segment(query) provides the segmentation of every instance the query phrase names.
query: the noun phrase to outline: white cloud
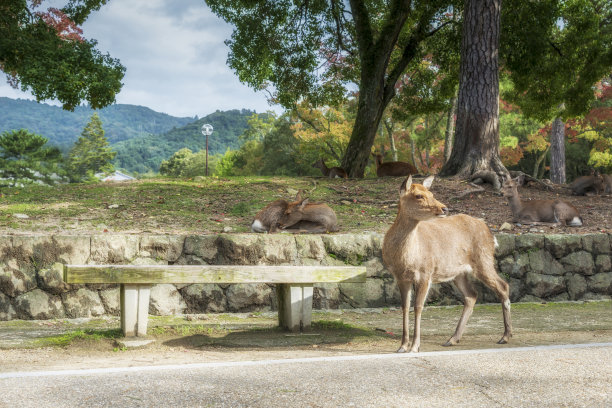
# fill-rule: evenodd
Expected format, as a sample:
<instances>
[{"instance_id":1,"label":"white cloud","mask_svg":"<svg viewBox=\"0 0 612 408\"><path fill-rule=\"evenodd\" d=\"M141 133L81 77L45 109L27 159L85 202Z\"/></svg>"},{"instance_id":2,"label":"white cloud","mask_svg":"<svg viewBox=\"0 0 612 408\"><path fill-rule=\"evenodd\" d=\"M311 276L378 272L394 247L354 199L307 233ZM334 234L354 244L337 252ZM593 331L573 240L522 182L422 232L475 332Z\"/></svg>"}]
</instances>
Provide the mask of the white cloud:
<instances>
[{"instance_id":1,"label":"white cloud","mask_svg":"<svg viewBox=\"0 0 612 408\"><path fill-rule=\"evenodd\" d=\"M147 106L154 110L177 116L204 116L218 109L222 110L247 108L261 112L272 109L280 112L281 108L268 105L264 93L254 91L238 81L237 77L226 64L228 49L224 42L231 34L232 28L212 13L202 0L132 0L128 1L111 1L98 11L93 13L83 27L85 37L98 40L98 49L120 60L126 68L123 89L117 96L117 102ZM0 86L0 95L15 98L32 98L28 94L12 89L3 82Z\"/></svg>"}]
</instances>

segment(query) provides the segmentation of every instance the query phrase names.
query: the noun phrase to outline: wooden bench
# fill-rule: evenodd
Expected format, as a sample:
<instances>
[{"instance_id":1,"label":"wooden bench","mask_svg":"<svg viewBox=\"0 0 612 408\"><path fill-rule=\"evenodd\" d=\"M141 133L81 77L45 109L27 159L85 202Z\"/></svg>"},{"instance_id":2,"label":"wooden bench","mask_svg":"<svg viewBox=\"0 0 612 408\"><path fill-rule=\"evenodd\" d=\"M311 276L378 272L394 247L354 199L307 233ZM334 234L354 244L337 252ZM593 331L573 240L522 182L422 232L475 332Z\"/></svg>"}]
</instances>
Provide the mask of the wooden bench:
<instances>
[{"instance_id":1,"label":"wooden bench","mask_svg":"<svg viewBox=\"0 0 612 408\"><path fill-rule=\"evenodd\" d=\"M125 336L146 336L147 329L150 289L153 284L169 283L178 284L201 283L213 284L258 283L272 283L277 284L279 326L294 331L310 328L311 320L313 283L366 283L366 268L350 266L248 266L226 265L64 265L64 282L71 284L120 284L121 328Z\"/></svg>"}]
</instances>

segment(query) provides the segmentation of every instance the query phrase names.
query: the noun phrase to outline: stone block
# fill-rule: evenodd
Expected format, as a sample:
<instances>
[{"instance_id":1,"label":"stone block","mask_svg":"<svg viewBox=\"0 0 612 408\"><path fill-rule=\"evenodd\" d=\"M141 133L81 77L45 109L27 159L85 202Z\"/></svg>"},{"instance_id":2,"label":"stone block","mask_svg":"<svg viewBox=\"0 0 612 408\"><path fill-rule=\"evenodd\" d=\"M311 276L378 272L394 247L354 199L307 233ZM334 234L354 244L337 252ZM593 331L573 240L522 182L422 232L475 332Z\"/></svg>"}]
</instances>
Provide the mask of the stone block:
<instances>
[{"instance_id":1,"label":"stone block","mask_svg":"<svg viewBox=\"0 0 612 408\"><path fill-rule=\"evenodd\" d=\"M225 292L228 306L228 311L235 312L255 310L270 309L273 299L272 292L275 292L269 285L261 283L262 284L237 284L229 285Z\"/></svg>"},{"instance_id":2,"label":"stone block","mask_svg":"<svg viewBox=\"0 0 612 408\"><path fill-rule=\"evenodd\" d=\"M570 254L560 259L561 264L565 266L564 267L567 272L575 273L579 273L585 275L593 275L595 272L595 265L593 261L593 258L589 252L583 251L579 251Z\"/></svg>"},{"instance_id":3,"label":"stone block","mask_svg":"<svg viewBox=\"0 0 612 408\"><path fill-rule=\"evenodd\" d=\"M353 307L357 308L366 307L380 307L385 305L385 294L384 289L385 281L381 279L368 279L365 284L357 283L341 283L338 285L342 294L347 302Z\"/></svg>"},{"instance_id":4,"label":"stone block","mask_svg":"<svg viewBox=\"0 0 612 408\"><path fill-rule=\"evenodd\" d=\"M296 235L295 238L298 256L300 259L300 264L304 264L304 260L307 259L321 261L326 257L326 252L325 247L321 238L319 235Z\"/></svg>"},{"instance_id":5,"label":"stone block","mask_svg":"<svg viewBox=\"0 0 612 408\"><path fill-rule=\"evenodd\" d=\"M331 234L329 235L323 235L322 239L326 249L327 253L332 254L338 259L342 260L347 263L353 265L360 265L366 259L373 257L382 257L381 242L380 235L376 234L355 235L341 234Z\"/></svg>"},{"instance_id":6,"label":"stone block","mask_svg":"<svg viewBox=\"0 0 612 408\"><path fill-rule=\"evenodd\" d=\"M341 301L341 295L340 290L337 283L319 283L314 285L313 296L313 309L337 309Z\"/></svg>"},{"instance_id":7,"label":"stone block","mask_svg":"<svg viewBox=\"0 0 612 408\"><path fill-rule=\"evenodd\" d=\"M551 256L549 252L545 250L536 250L528 252L529 262L529 270L533 272L546 274L549 275L561 275L565 274L565 270L561 264Z\"/></svg>"},{"instance_id":8,"label":"stone block","mask_svg":"<svg viewBox=\"0 0 612 408\"><path fill-rule=\"evenodd\" d=\"M23 270L15 269L8 266L0 264L0 292L5 294L11 297L15 297L31 290L37 287L36 274L34 270L30 268L23 268ZM17 264L12 266L18 268Z\"/></svg>"},{"instance_id":9,"label":"stone block","mask_svg":"<svg viewBox=\"0 0 612 408\"><path fill-rule=\"evenodd\" d=\"M11 303L11 299L7 296L0 292L0 321L5 321L12 320L16 315L15 311Z\"/></svg>"},{"instance_id":10,"label":"stone block","mask_svg":"<svg viewBox=\"0 0 612 408\"><path fill-rule=\"evenodd\" d=\"M222 234L217 237L217 251L218 249L217 259L219 264L236 265L255 265L264 263L266 251L263 247L263 240L261 240L259 235L253 234L245 234L241 235L233 234Z\"/></svg>"},{"instance_id":11,"label":"stone block","mask_svg":"<svg viewBox=\"0 0 612 408\"><path fill-rule=\"evenodd\" d=\"M187 313L218 313L226 311L227 307L226 300L223 290L218 285L212 284L192 284L186 286L179 291L187 305Z\"/></svg>"},{"instance_id":12,"label":"stone block","mask_svg":"<svg viewBox=\"0 0 612 408\"><path fill-rule=\"evenodd\" d=\"M65 312L67 317L74 318L86 317L86 318L104 315L106 312L98 292L85 288L79 288L77 291L64 293L61 295Z\"/></svg>"},{"instance_id":13,"label":"stone block","mask_svg":"<svg viewBox=\"0 0 612 408\"><path fill-rule=\"evenodd\" d=\"M570 274L566 281L567 291L569 296L569 300L577 300L582 299L587 290L587 282L584 276L577 274Z\"/></svg>"},{"instance_id":14,"label":"stone block","mask_svg":"<svg viewBox=\"0 0 612 408\"><path fill-rule=\"evenodd\" d=\"M544 236L539 234L525 234L523 235L516 236L515 241L516 249L519 251L526 251L536 249L540 249L544 248Z\"/></svg>"},{"instance_id":15,"label":"stone block","mask_svg":"<svg viewBox=\"0 0 612 408\"><path fill-rule=\"evenodd\" d=\"M34 289L32 291L22 294L15 298L14 303L14 307L17 317L21 319L46 319L61 318L65 317L64 309L60 298L56 296L52 296L40 289Z\"/></svg>"},{"instance_id":16,"label":"stone block","mask_svg":"<svg viewBox=\"0 0 612 408\"><path fill-rule=\"evenodd\" d=\"M93 235L91 238L91 261L96 264L123 264L128 263L137 256L139 247L139 236L135 235L117 234Z\"/></svg>"},{"instance_id":17,"label":"stone block","mask_svg":"<svg viewBox=\"0 0 612 408\"><path fill-rule=\"evenodd\" d=\"M159 284L151 287L150 294L149 313L153 315L168 315L183 314L187 306L182 297L174 285L170 284Z\"/></svg>"},{"instance_id":18,"label":"stone block","mask_svg":"<svg viewBox=\"0 0 612 408\"><path fill-rule=\"evenodd\" d=\"M114 315L120 315L120 292L119 287L117 284L115 287L101 290L99 292L100 298L107 314Z\"/></svg>"},{"instance_id":19,"label":"stone block","mask_svg":"<svg viewBox=\"0 0 612 408\"><path fill-rule=\"evenodd\" d=\"M207 263L215 263L218 253L217 241L218 237L217 235L197 235L195 236L189 236L185 237L184 246L184 255L193 255L203 260Z\"/></svg>"},{"instance_id":20,"label":"stone block","mask_svg":"<svg viewBox=\"0 0 612 408\"><path fill-rule=\"evenodd\" d=\"M175 262L181 255L183 251L185 241L185 237L181 235L146 235L141 237L139 248L139 255L146 258L151 258L171 262Z\"/></svg>"},{"instance_id":21,"label":"stone block","mask_svg":"<svg viewBox=\"0 0 612 408\"><path fill-rule=\"evenodd\" d=\"M269 265L290 264L297 264L298 260L298 253L296 241L293 235L279 234L259 234L259 242L263 249L264 257L264 263Z\"/></svg>"},{"instance_id":22,"label":"stone block","mask_svg":"<svg viewBox=\"0 0 612 408\"><path fill-rule=\"evenodd\" d=\"M612 252L610 237L606 234L586 234L581 236L582 243L583 245L583 249L594 254L608 254Z\"/></svg>"},{"instance_id":23,"label":"stone block","mask_svg":"<svg viewBox=\"0 0 612 408\"><path fill-rule=\"evenodd\" d=\"M559 259L573 252L578 251L582 249L582 242L580 236L576 235L557 234L545 235L545 247L555 258Z\"/></svg>"},{"instance_id":24,"label":"stone block","mask_svg":"<svg viewBox=\"0 0 612 408\"><path fill-rule=\"evenodd\" d=\"M527 289L527 293L531 294L541 299L552 297L564 292L566 288L563 276L546 275L530 272L526 274L525 282Z\"/></svg>"},{"instance_id":25,"label":"stone block","mask_svg":"<svg viewBox=\"0 0 612 408\"><path fill-rule=\"evenodd\" d=\"M512 255L515 250L515 235L511 234L500 233L495 235L496 239L498 243L498 247L495 250L495 255L497 259Z\"/></svg>"},{"instance_id":26,"label":"stone block","mask_svg":"<svg viewBox=\"0 0 612 408\"><path fill-rule=\"evenodd\" d=\"M589 290L601 294L608 295L612 295L612 272L607 273L599 273L593 276L587 277L587 285Z\"/></svg>"},{"instance_id":27,"label":"stone block","mask_svg":"<svg viewBox=\"0 0 612 408\"><path fill-rule=\"evenodd\" d=\"M60 251L59 251L58 261L66 264L87 264L91 255L91 236L73 235L53 235L52 240Z\"/></svg>"},{"instance_id":28,"label":"stone block","mask_svg":"<svg viewBox=\"0 0 612 408\"><path fill-rule=\"evenodd\" d=\"M69 284L64 283L63 278L63 264L59 263L56 263L49 267L41 269L38 273L38 279L39 287L47 292L58 295L59 294L69 291L71 288Z\"/></svg>"},{"instance_id":29,"label":"stone block","mask_svg":"<svg viewBox=\"0 0 612 408\"><path fill-rule=\"evenodd\" d=\"M596 273L612 272L612 258L608 255L597 255L595 262L595 265Z\"/></svg>"}]
</instances>

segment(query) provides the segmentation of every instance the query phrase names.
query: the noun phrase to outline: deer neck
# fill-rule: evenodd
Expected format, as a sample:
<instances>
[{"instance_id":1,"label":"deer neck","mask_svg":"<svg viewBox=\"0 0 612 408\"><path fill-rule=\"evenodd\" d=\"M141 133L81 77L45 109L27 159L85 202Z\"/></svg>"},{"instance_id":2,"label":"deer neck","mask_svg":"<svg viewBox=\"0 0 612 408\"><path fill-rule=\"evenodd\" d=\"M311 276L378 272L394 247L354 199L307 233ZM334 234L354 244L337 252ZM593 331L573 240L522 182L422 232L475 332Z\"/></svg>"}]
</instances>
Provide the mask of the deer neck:
<instances>
[{"instance_id":1,"label":"deer neck","mask_svg":"<svg viewBox=\"0 0 612 408\"><path fill-rule=\"evenodd\" d=\"M519 214L522 208L522 202L519 195L518 196L518 192L515 192L512 196L508 197L507 198L511 208L512 213L515 214Z\"/></svg>"}]
</instances>

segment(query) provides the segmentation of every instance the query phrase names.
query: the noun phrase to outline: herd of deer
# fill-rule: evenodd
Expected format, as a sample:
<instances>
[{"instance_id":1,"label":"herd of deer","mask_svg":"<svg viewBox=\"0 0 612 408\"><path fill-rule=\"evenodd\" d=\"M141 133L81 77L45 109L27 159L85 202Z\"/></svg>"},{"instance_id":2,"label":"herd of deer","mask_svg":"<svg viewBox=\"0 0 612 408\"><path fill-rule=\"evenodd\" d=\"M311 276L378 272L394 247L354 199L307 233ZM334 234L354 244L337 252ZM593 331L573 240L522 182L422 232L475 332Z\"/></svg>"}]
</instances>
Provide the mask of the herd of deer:
<instances>
[{"instance_id":1,"label":"herd of deer","mask_svg":"<svg viewBox=\"0 0 612 408\"><path fill-rule=\"evenodd\" d=\"M461 338L476 301L477 293L468 277L473 276L495 292L501 301L504 326L504 332L498 344L506 344L512 335L509 285L496 273L494 254L497 241L484 221L464 214L449 216L447 207L435 199L430 189L435 176L427 177L422 184L413 183L412 175L417 173L413 165L401 162L382 163L382 155L375 155L378 176L407 176L400 189L397 217L384 236L382 254L384 264L394 276L400 291L403 316L403 332L399 352L418 352L420 347L420 327L421 315L428 292L432 284L453 281L464 297L464 307L454 334L444 345L449 346L457 344ZM276 200L258 212L250 228L255 232L274 232L278 231L322 233L338 231L336 215L330 207L322 203L311 203L298 192L295 201ZM579 227L583 222L578 210L569 203L559 200L521 200L517 189L523 180L506 176L501 193L509 200L514 222L531 223L553 223ZM570 187L575 194L603 193L612 192L612 177L595 174L578 178ZM340 167L328 168L322 159L312 166L319 168L326 177L347 178L346 172ZM409 343L409 312L411 292L415 292L413 341Z\"/></svg>"}]
</instances>

